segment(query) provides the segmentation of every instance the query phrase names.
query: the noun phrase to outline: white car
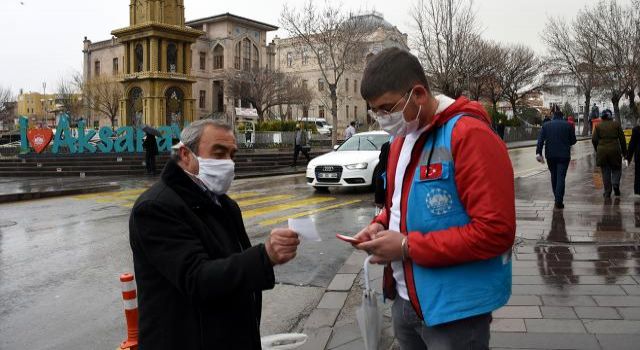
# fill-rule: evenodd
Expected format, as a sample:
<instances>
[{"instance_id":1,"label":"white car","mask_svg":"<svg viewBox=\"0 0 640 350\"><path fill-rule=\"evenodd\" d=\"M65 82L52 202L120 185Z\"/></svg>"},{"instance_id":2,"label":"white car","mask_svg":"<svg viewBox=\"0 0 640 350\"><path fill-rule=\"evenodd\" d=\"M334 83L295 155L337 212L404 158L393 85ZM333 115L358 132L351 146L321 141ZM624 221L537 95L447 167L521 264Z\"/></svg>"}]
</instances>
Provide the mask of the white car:
<instances>
[{"instance_id":1,"label":"white car","mask_svg":"<svg viewBox=\"0 0 640 350\"><path fill-rule=\"evenodd\" d=\"M355 134L332 152L320 156L311 160L307 166L306 175L307 184L319 190L325 190L329 187L342 187L371 186L373 183L373 176L374 170L379 161L380 150L383 144L390 140L389 134L383 131L374 131Z\"/></svg>"}]
</instances>

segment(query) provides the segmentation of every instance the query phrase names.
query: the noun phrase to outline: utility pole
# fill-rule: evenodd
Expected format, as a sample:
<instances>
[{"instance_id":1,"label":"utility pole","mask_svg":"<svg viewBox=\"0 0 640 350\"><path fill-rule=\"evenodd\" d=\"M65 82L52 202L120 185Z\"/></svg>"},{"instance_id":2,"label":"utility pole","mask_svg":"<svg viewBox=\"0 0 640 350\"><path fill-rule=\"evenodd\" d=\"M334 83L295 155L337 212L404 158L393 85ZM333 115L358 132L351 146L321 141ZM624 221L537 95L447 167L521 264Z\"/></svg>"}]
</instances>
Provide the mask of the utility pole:
<instances>
[{"instance_id":1,"label":"utility pole","mask_svg":"<svg viewBox=\"0 0 640 350\"><path fill-rule=\"evenodd\" d=\"M47 103L46 94L46 82L44 82L42 83L43 89L43 104L42 108L43 112L45 125L49 124L48 123L48 119L47 106L46 101Z\"/></svg>"}]
</instances>

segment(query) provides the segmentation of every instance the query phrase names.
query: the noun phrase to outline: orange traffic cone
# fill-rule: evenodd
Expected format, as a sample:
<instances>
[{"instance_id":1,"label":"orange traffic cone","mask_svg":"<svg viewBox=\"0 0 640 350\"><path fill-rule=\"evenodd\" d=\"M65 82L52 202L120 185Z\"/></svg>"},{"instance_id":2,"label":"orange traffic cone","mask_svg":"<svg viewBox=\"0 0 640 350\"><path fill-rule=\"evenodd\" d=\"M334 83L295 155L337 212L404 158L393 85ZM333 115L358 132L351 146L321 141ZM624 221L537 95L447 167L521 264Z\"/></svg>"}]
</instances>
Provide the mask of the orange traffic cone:
<instances>
[{"instance_id":1,"label":"orange traffic cone","mask_svg":"<svg viewBox=\"0 0 640 350\"><path fill-rule=\"evenodd\" d=\"M120 280L122 284L122 291L127 327L127 340L123 341L119 349L125 349L136 350L138 346L138 309L136 287L133 274L128 273L120 275Z\"/></svg>"}]
</instances>

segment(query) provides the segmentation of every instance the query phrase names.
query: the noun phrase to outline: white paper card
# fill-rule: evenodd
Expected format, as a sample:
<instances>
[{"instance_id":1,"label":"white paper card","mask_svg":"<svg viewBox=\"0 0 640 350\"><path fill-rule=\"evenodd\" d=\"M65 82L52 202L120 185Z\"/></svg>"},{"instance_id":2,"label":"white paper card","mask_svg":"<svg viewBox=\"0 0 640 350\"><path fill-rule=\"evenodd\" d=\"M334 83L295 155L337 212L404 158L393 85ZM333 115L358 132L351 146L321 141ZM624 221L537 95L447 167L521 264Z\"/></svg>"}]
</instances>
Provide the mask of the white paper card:
<instances>
[{"instance_id":1,"label":"white paper card","mask_svg":"<svg viewBox=\"0 0 640 350\"><path fill-rule=\"evenodd\" d=\"M296 219L288 218L288 228L296 232L300 235L302 239L306 240L319 242L321 239L316 229L314 222L309 218L302 218Z\"/></svg>"}]
</instances>

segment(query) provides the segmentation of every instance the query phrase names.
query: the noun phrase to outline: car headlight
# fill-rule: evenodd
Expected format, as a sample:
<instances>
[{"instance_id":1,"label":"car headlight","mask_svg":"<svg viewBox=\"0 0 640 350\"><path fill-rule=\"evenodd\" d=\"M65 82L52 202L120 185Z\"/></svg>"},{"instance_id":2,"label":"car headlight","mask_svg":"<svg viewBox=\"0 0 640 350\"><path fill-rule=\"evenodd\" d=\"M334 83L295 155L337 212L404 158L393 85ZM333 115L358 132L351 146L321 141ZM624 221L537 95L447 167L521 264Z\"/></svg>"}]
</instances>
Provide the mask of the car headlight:
<instances>
[{"instance_id":1,"label":"car headlight","mask_svg":"<svg viewBox=\"0 0 640 350\"><path fill-rule=\"evenodd\" d=\"M347 165L344 167L347 168L349 170L358 170L367 169L368 165L368 163L364 162L363 163L359 163Z\"/></svg>"}]
</instances>

